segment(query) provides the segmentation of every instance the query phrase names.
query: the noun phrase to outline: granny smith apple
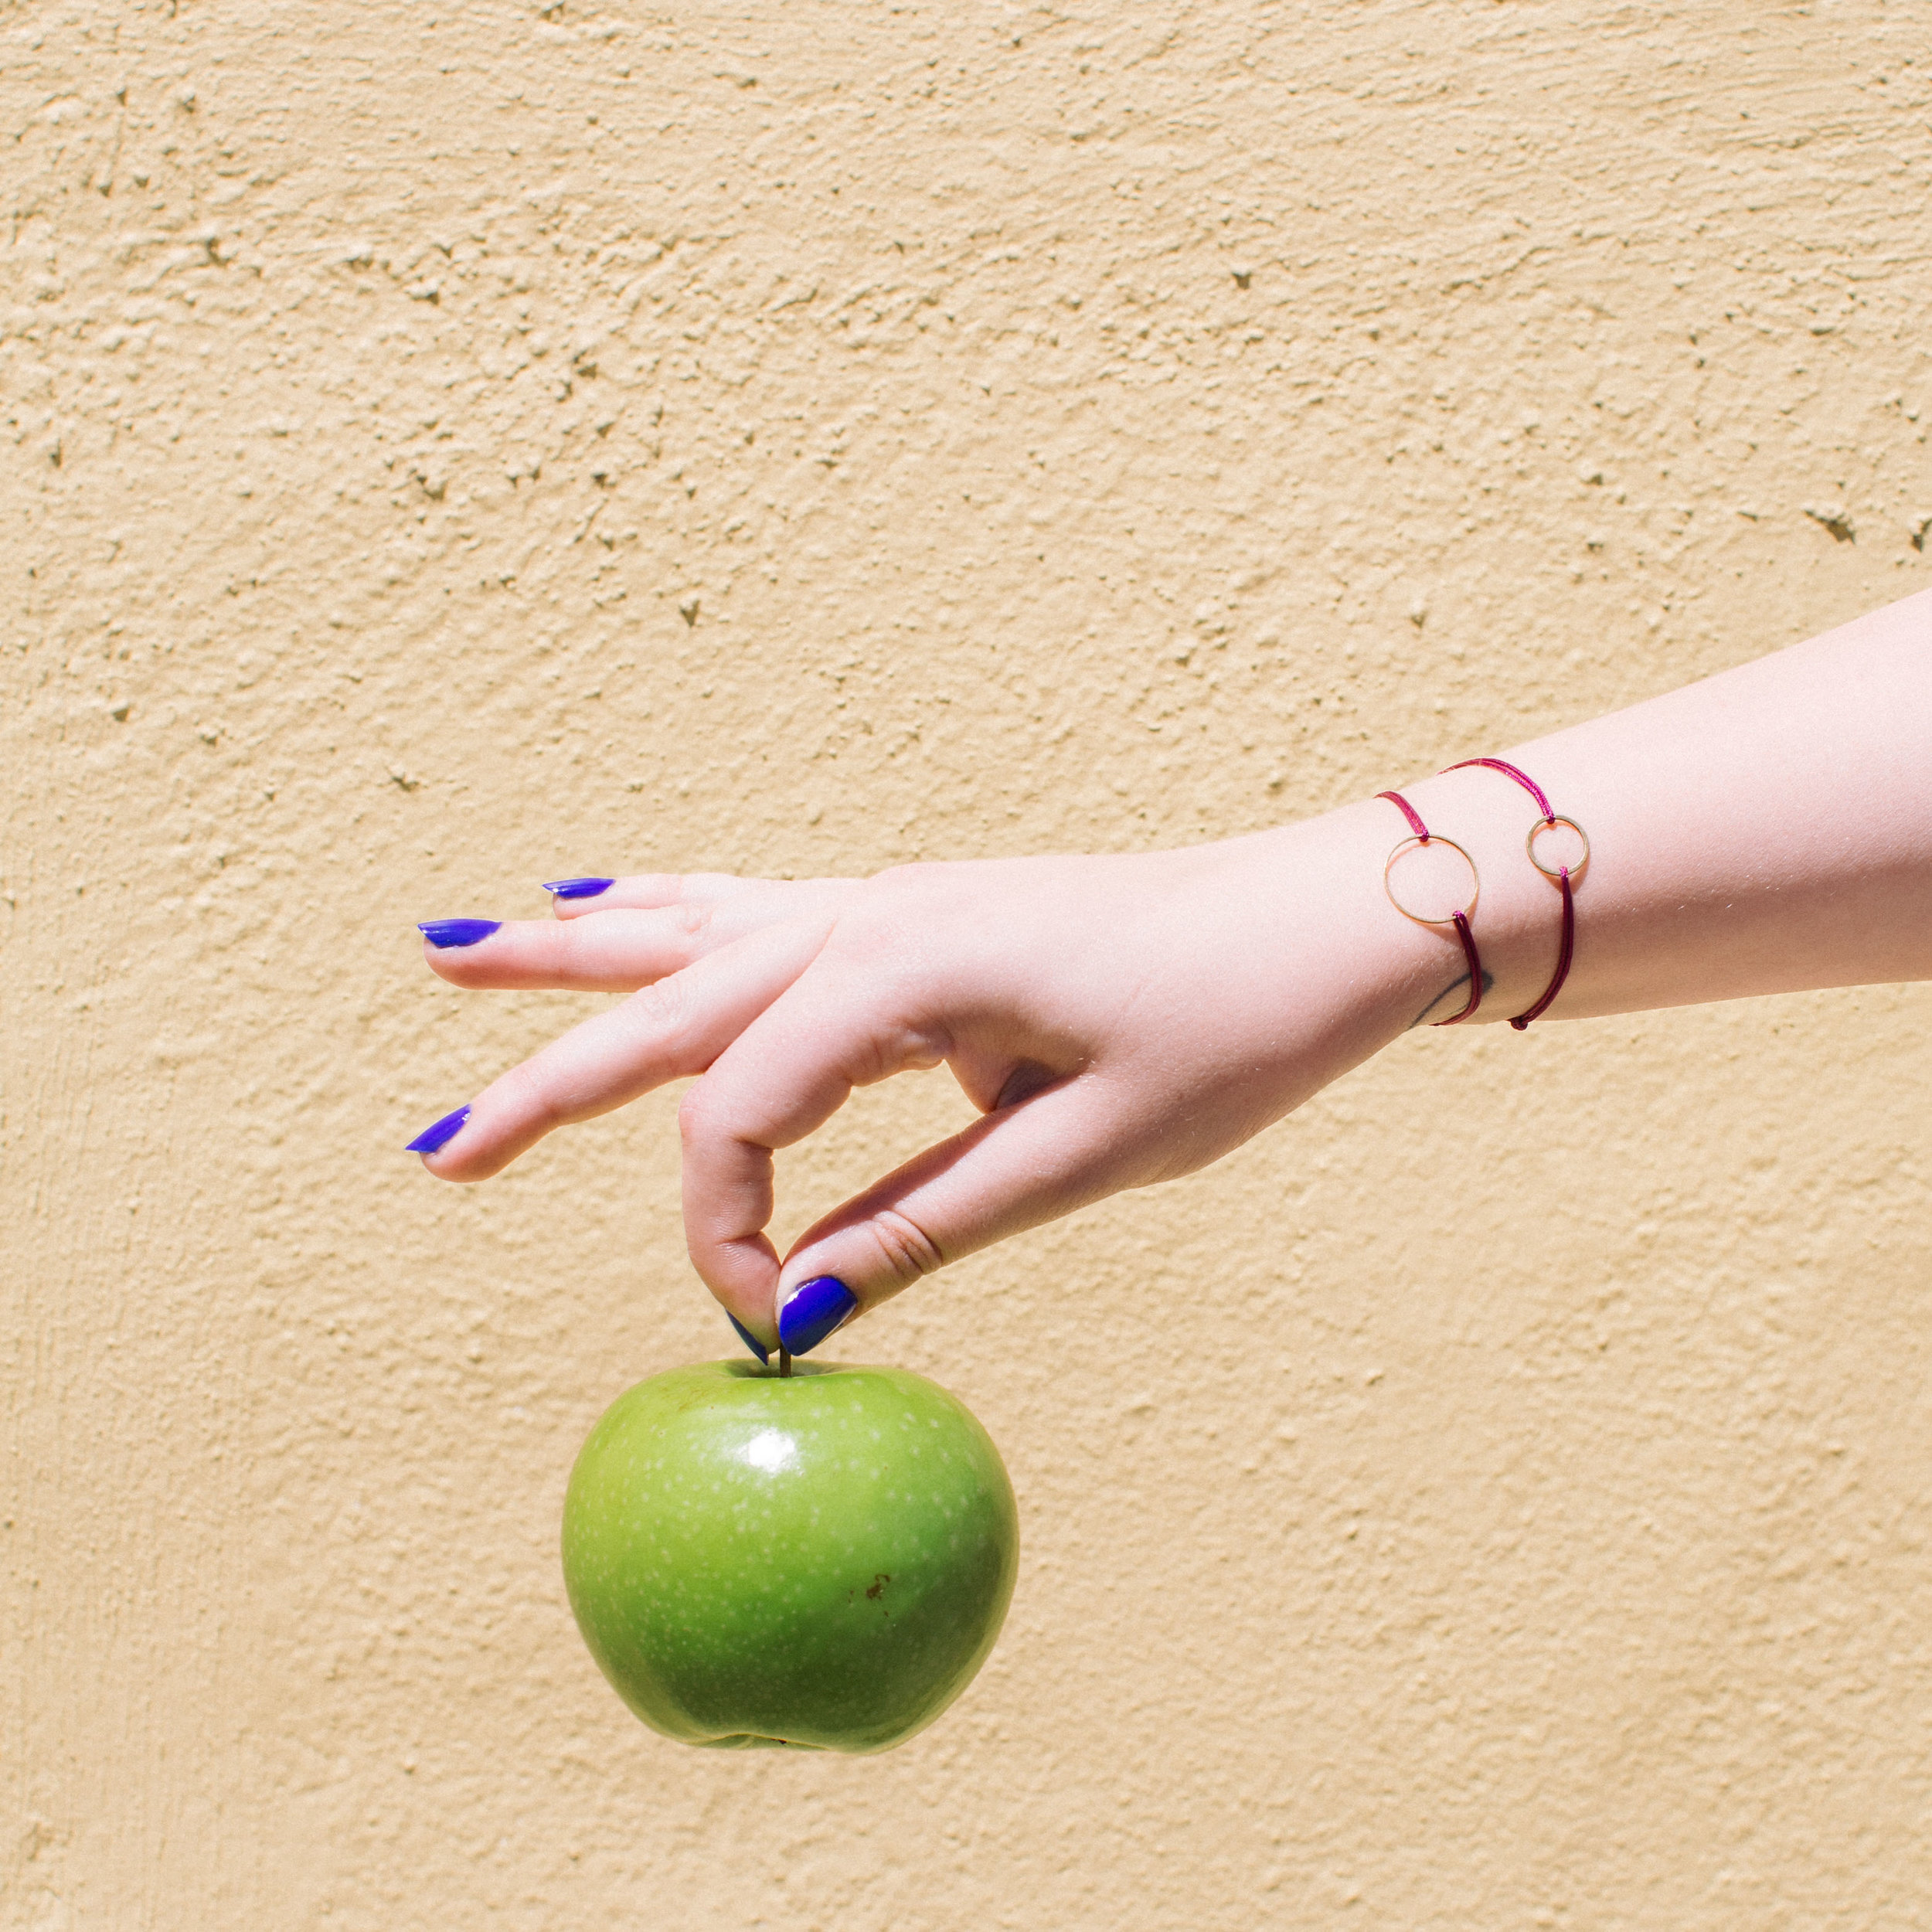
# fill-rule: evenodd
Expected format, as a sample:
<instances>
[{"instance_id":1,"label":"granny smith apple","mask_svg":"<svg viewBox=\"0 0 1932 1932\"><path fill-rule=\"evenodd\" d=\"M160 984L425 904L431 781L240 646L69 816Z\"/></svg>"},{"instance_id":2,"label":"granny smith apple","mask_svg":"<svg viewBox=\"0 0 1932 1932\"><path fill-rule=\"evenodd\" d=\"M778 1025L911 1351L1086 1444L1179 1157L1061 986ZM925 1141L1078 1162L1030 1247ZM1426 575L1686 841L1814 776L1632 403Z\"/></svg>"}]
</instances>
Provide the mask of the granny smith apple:
<instances>
[{"instance_id":1,"label":"granny smith apple","mask_svg":"<svg viewBox=\"0 0 1932 1932\"><path fill-rule=\"evenodd\" d=\"M569 1599L594 1659L631 1709L658 1732L698 1745L879 1751L904 1740L935 1719L965 1688L992 1648L1009 1604L1017 1569L1018 1516L1007 1473L988 1435L961 1403L935 1383L903 1369L795 1362L788 1372L734 1360L691 1365L651 1377L622 1395L594 1428L572 1471L564 1507L563 1556Z\"/></svg>"}]
</instances>

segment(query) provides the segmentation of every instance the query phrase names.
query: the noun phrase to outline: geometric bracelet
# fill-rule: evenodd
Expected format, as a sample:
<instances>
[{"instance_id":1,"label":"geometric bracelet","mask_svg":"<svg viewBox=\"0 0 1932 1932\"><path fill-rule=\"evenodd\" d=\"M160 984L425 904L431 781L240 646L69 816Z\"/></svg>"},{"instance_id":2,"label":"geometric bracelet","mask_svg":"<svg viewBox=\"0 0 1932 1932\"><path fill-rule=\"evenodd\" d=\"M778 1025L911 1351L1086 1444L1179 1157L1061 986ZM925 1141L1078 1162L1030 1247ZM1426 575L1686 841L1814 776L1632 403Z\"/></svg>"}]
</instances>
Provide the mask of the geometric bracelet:
<instances>
[{"instance_id":1,"label":"geometric bracelet","mask_svg":"<svg viewBox=\"0 0 1932 1932\"><path fill-rule=\"evenodd\" d=\"M1484 989L1481 964L1470 923L1481 889L1474 862L1462 846L1440 835L1432 834L1410 803L1397 791L1386 791L1376 794L1396 804L1407 821L1412 835L1400 840L1391 851L1384 868L1384 889L1396 910L1416 923L1434 927L1452 927L1463 950L1468 967L1470 994L1463 1009L1449 1019L1434 1022L1440 1026L1454 1025L1469 1019L1478 1009ZM1398 859L1414 847L1428 848L1433 845L1445 847L1457 854L1468 867L1471 880L1466 904L1444 916L1432 916L1413 910L1398 897L1391 876Z\"/></svg>"},{"instance_id":2,"label":"geometric bracelet","mask_svg":"<svg viewBox=\"0 0 1932 1932\"><path fill-rule=\"evenodd\" d=\"M1526 847L1532 863L1541 874L1560 888L1563 903L1562 928L1557 964L1551 980L1539 998L1521 1015L1512 1018L1509 1024L1521 1032L1551 1005L1566 979L1573 959L1575 925L1573 889L1589 864L1590 847L1587 836L1574 821L1553 813L1546 795L1535 781L1518 767L1500 759L1482 757L1464 760L1444 769L1450 770L1476 766L1487 767L1507 775L1530 793L1544 815L1529 833ZM1559 826L1568 827L1583 842L1583 855L1573 870L1566 865L1553 870L1543 863L1537 852L1537 839Z\"/></svg>"}]
</instances>

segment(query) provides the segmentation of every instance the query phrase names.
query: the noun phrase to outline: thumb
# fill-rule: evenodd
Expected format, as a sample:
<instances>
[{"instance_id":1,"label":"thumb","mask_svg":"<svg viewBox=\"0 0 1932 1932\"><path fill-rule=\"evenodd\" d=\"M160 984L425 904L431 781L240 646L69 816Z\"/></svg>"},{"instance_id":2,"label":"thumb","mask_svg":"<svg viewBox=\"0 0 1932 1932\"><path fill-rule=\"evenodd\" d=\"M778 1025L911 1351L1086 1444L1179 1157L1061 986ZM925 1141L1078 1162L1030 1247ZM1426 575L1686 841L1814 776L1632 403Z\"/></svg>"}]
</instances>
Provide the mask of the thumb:
<instances>
[{"instance_id":1,"label":"thumb","mask_svg":"<svg viewBox=\"0 0 1932 1932\"><path fill-rule=\"evenodd\" d=\"M782 1345L793 1355L805 1354L849 1321L942 1267L1002 1239L1073 1211L1129 1184L1124 1117L1100 1075L1084 1072L987 1116L961 1133L925 1151L819 1221L801 1236L781 1266L777 1294L777 1325Z\"/></svg>"}]
</instances>

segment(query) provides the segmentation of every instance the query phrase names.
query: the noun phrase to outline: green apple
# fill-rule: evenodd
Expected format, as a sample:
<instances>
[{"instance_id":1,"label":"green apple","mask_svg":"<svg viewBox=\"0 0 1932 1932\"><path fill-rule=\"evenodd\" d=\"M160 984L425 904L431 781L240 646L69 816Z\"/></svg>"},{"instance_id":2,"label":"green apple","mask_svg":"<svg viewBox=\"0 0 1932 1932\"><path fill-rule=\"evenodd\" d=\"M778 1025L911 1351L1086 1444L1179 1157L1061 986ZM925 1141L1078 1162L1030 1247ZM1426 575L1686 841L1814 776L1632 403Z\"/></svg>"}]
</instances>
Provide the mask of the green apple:
<instances>
[{"instance_id":1,"label":"green apple","mask_svg":"<svg viewBox=\"0 0 1932 1932\"><path fill-rule=\"evenodd\" d=\"M936 1718L964 1689L994 1646L1017 1573L1018 1518L1010 1483L993 1442L966 1408L943 1388L905 1369L798 1362L789 1373L736 1361L696 1364L659 1374L630 1389L600 1419L575 1464L565 1501L562 1553L570 1604L594 1659L629 1706L655 1730L694 1744L879 1751L903 1741Z\"/></svg>"}]
</instances>

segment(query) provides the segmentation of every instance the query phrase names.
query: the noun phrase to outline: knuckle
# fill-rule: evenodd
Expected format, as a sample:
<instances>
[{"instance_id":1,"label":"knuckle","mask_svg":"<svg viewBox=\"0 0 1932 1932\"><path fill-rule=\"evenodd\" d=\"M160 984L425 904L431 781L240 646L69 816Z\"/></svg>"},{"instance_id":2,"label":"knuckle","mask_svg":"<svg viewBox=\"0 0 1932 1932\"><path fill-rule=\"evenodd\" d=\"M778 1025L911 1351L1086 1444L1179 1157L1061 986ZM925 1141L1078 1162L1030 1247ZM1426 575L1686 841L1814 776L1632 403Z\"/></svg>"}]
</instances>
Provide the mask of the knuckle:
<instances>
[{"instance_id":1,"label":"knuckle","mask_svg":"<svg viewBox=\"0 0 1932 1932\"><path fill-rule=\"evenodd\" d=\"M838 913L828 949L842 961L876 978L897 978L909 974L921 954L920 939L930 925L930 907L923 892L904 889L895 882L920 868L904 867L871 880Z\"/></svg>"},{"instance_id":2,"label":"knuckle","mask_svg":"<svg viewBox=\"0 0 1932 1932\"><path fill-rule=\"evenodd\" d=\"M631 996L635 1012L645 1026L654 1034L674 1042L688 1022L689 1008L687 989L675 974L643 988Z\"/></svg>"},{"instance_id":3,"label":"knuckle","mask_svg":"<svg viewBox=\"0 0 1932 1932\"><path fill-rule=\"evenodd\" d=\"M714 1119L709 1097L702 1080L689 1089L679 1104L678 1120L681 1142L686 1149L708 1143L716 1138Z\"/></svg>"},{"instance_id":4,"label":"knuckle","mask_svg":"<svg viewBox=\"0 0 1932 1932\"><path fill-rule=\"evenodd\" d=\"M868 1225L882 1260L897 1287L906 1287L941 1269L947 1259L936 1240L901 1210L886 1208L874 1216Z\"/></svg>"},{"instance_id":5,"label":"knuckle","mask_svg":"<svg viewBox=\"0 0 1932 1932\"><path fill-rule=\"evenodd\" d=\"M543 1133L564 1123L566 1113L553 1084L536 1066L526 1063L503 1075L498 1084L515 1115Z\"/></svg>"}]
</instances>

